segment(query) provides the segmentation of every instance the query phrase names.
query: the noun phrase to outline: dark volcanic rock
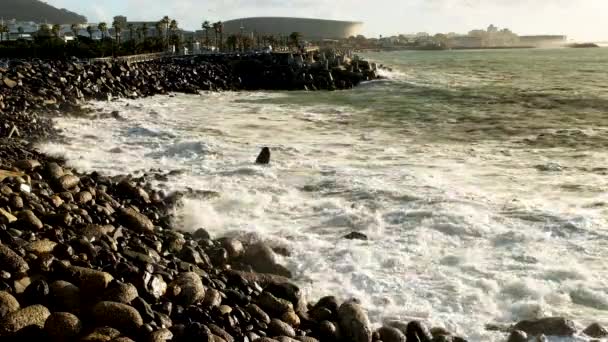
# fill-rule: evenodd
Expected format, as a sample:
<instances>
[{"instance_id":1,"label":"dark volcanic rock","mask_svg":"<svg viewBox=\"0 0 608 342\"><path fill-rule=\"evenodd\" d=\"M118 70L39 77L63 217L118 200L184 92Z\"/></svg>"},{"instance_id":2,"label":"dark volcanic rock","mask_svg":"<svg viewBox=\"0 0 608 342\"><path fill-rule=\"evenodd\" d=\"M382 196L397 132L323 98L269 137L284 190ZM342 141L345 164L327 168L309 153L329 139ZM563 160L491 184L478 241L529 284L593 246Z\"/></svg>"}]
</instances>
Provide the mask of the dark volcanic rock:
<instances>
[{"instance_id":1,"label":"dark volcanic rock","mask_svg":"<svg viewBox=\"0 0 608 342\"><path fill-rule=\"evenodd\" d=\"M399 330L395 328L391 327L383 327L378 330L378 332L380 339L384 342L406 342L406 336Z\"/></svg>"},{"instance_id":2,"label":"dark volcanic rock","mask_svg":"<svg viewBox=\"0 0 608 342\"><path fill-rule=\"evenodd\" d=\"M25 272L29 270L29 266L27 262L20 256L7 246L0 244L0 264L2 268L10 272L15 272L19 273L21 272Z\"/></svg>"},{"instance_id":3,"label":"dark volcanic rock","mask_svg":"<svg viewBox=\"0 0 608 342\"><path fill-rule=\"evenodd\" d=\"M507 342L526 342L528 341L528 337L526 333L522 331L518 330L515 330L511 332L508 338Z\"/></svg>"},{"instance_id":4,"label":"dark volcanic rock","mask_svg":"<svg viewBox=\"0 0 608 342\"><path fill-rule=\"evenodd\" d=\"M602 326L598 323L594 323L590 325L582 332L588 336L595 338L603 338L608 336L608 329Z\"/></svg>"},{"instance_id":5,"label":"dark volcanic rock","mask_svg":"<svg viewBox=\"0 0 608 342\"><path fill-rule=\"evenodd\" d=\"M276 319L272 319L269 325L268 324L268 329L271 336L285 336L290 337L292 338L296 336L295 333L294 329L288 324L280 320Z\"/></svg>"},{"instance_id":6,"label":"dark volcanic rock","mask_svg":"<svg viewBox=\"0 0 608 342\"><path fill-rule=\"evenodd\" d=\"M344 239L353 240L368 240L368 237L364 234L357 232L353 232L348 234L343 237Z\"/></svg>"},{"instance_id":7,"label":"dark volcanic rock","mask_svg":"<svg viewBox=\"0 0 608 342\"><path fill-rule=\"evenodd\" d=\"M127 228L139 233L152 233L154 229L154 226L151 220L146 216L142 214L131 208L127 208L120 210L118 219L120 224L121 224Z\"/></svg>"},{"instance_id":8,"label":"dark volcanic rock","mask_svg":"<svg viewBox=\"0 0 608 342\"><path fill-rule=\"evenodd\" d=\"M573 322L561 317L549 317L537 320L529 321L522 321L516 324L513 328L515 330L519 330L533 336L537 336L542 334L552 336L570 336L577 332Z\"/></svg>"},{"instance_id":9,"label":"dark volcanic rock","mask_svg":"<svg viewBox=\"0 0 608 342\"><path fill-rule=\"evenodd\" d=\"M49 316L45 323L44 329L47 334L51 337L55 339L63 341L72 339L79 335L82 328L82 324L79 318L71 313L61 312L55 312Z\"/></svg>"},{"instance_id":10,"label":"dark volcanic rock","mask_svg":"<svg viewBox=\"0 0 608 342\"><path fill-rule=\"evenodd\" d=\"M95 305L92 310L92 316L96 324L102 326L107 326L115 328L122 332L135 332L144 324L141 316L136 309L128 305L121 303L106 301L102 301Z\"/></svg>"},{"instance_id":11,"label":"dark volcanic rock","mask_svg":"<svg viewBox=\"0 0 608 342\"><path fill-rule=\"evenodd\" d=\"M271 155L270 150L268 147L264 147L256 159L256 164L269 164L270 162Z\"/></svg>"},{"instance_id":12,"label":"dark volcanic rock","mask_svg":"<svg viewBox=\"0 0 608 342\"><path fill-rule=\"evenodd\" d=\"M18 332L25 327L35 326L39 328L44 328L45 323L50 314L49 310L45 307L41 305L33 305L7 314L0 322L0 336L8 336Z\"/></svg>"},{"instance_id":13,"label":"dark volcanic rock","mask_svg":"<svg viewBox=\"0 0 608 342\"><path fill-rule=\"evenodd\" d=\"M174 297L180 304L187 305L192 305L205 299L205 289L199 275L193 272L180 273L173 282L169 286L167 293Z\"/></svg>"},{"instance_id":14,"label":"dark volcanic rock","mask_svg":"<svg viewBox=\"0 0 608 342\"><path fill-rule=\"evenodd\" d=\"M372 342L372 333L367 315L360 305L351 301L352 302L347 302L341 305L338 312L339 318L340 329L349 340L355 342Z\"/></svg>"}]
</instances>

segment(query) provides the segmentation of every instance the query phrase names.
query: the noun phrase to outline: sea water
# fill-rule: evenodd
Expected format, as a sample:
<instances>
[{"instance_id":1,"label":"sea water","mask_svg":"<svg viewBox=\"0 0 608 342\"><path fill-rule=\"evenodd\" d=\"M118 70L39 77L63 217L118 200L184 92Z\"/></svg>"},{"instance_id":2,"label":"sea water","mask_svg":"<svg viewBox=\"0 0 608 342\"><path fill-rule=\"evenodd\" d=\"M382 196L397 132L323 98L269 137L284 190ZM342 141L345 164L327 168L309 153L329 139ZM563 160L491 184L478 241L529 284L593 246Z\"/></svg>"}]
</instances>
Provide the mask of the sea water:
<instances>
[{"instance_id":1,"label":"sea water","mask_svg":"<svg viewBox=\"0 0 608 342\"><path fill-rule=\"evenodd\" d=\"M226 92L92 103L94 110L105 113L117 110L124 119L59 118L56 123L68 140L41 145L43 151L67 157L69 164L83 171L98 171L108 174L139 173L154 169L182 171L156 185L171 190L212 190L221 195L214 199L188 199L176 214L176 227L188 231L204 227L216 237L237 236L246 239L260 239L291 251L282 260L311 301L330 294L361 299L375 325L391 319L419 319L433 326L442 326L473 341L503 340L505 335L485 330L487 323L506 323L552 315L569 317L582 325L592 322L608 323L608 164L608 49L411 52L373 53L364 57L392 67L385 80L367 83L347 92ZM253 164L262 146L271 147L272 161L267 167ZM367 234L368 241L352 241L341 238L352 231Z\"/></svg>"}]
</instances>

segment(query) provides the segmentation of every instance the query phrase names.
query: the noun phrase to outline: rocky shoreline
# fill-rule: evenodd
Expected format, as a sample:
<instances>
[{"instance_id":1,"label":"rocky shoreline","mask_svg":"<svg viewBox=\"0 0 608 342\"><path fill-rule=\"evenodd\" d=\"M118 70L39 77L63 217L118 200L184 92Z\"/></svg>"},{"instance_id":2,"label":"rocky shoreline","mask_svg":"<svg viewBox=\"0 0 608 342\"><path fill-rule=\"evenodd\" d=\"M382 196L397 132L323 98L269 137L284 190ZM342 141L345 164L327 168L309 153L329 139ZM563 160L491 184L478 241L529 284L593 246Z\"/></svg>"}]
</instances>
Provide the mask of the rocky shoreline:
<instances>
[{"instance_id":1,"label":"rocky shoreline","mask_svg":"<svg viewBox=\"0 0 608 342\"><path fill-rule=\"evenodd\" d=\"M7 341L25 338L59 341L188 341L231 342L316 341L395 342L466 341L441 328L429 328L422 322L387 322L381 329L372 329L365 310L354 299L343 301L329 295L315 303L307 303L300 289L289 280L290 272L276 261L276 251L260 241L247 241L211 236L202 228L193 233L178 232L171 215L185 193L166 193L149 185L153 177L169 175L147 174L137 178L130 175L109 177L96 173L80 173L67 167L64 161L36 152L31 143L55 136L50 115L65 113L79 114L83 101L94 99L106 100L116 97L138 97L177 92L195 93L201 90L274 89L344 89L377 76L373 66L366 62L337 66L302 64L302 60L281 60L284 56L272 56L236 57L209 56L147 62L132 65L110 63L83 65L60 61L19 63L9 70L1 70L0 103L0 217L0 338ZM551 318L501 328L510 342L524 341L539 335L572 335L577 331L570 320ZM584 331L593 338L608 334L601 326L593 326ZM298 77L304 69L310 76Z\"/></svg>"}]
</instances>

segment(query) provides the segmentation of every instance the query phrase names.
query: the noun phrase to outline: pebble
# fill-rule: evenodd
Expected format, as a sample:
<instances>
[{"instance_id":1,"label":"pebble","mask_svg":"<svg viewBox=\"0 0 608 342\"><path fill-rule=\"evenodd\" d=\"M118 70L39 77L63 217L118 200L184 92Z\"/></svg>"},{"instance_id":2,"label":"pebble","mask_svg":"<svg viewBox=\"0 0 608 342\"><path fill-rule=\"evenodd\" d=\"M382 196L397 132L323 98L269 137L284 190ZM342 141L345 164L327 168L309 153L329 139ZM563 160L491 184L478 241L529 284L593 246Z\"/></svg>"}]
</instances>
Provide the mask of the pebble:
<instances>
[{"instance_id":1,"label":"pebble","mask_svg":"<svg viewBox=\"0 0 608 342\"><path fill-rule=\"evenodd\" d=\"M30 210L24 210L18 215L19 223L23 223L24 226L30 229L35 230L40 230L43 228L43 224L41 220Z\"/></svg>"},{"instance_id":2,"label":"pebble","mask_svg":"<svg viewBox=\"0 0 608 342\"><path fill-rule=\"evenodd\" d=\"M20 309L20 307L19 303L16 298L9 293L5 291L0 291L0 319L4 317L8 314L16 311Z\"/></svg>"}]
</instances>

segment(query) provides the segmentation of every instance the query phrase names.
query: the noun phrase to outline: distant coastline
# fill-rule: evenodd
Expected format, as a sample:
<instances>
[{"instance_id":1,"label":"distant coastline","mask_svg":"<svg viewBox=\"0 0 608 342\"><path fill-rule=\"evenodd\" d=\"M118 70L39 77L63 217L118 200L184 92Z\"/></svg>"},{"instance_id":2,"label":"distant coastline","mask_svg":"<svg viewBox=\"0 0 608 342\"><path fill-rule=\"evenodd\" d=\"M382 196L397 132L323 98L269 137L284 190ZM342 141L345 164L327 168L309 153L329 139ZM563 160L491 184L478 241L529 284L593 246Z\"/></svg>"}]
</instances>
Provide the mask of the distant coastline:
<instances>
[{"instance_id":1,"label":"distant coastline","mask_svg":"<svg viewBox=\"0 0 608 342\"><path fill-rule=\"evenodd\" d=\"M385 47L362 49L356 49L355 52L380 52L403 51L440 51L463 50L503 50L526 49L537 49L550 48L548 47L525 45L516 46L472 47L453 47L449 48L433 46L431 47ZM552 48L602 48L598 45L593 43L575 43L571 44L549 47Z\"/></svg>"}]
</instances>

